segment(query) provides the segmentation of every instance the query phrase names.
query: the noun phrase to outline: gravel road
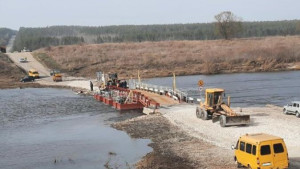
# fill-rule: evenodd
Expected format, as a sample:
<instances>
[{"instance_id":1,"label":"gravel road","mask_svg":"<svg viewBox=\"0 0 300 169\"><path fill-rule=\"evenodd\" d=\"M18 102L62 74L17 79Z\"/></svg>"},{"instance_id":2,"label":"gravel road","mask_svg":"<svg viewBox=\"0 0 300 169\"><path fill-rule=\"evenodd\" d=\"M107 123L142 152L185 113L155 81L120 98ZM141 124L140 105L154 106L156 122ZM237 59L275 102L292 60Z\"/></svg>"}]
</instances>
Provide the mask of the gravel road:
<instances>
[{"instance_id":1,"label":"gravel road","mask_svg":"<svg viewBox=\"0 0 300 169\"><path fill-rule=\"evenodd\" d=\"M49 69L45 67L39 62L34 58L30 52L21 52L17 53L7 53L7 54L15 63L17 65L22 68L26 71L33 69L37 70L39 73L41 78L40 79L36 79L36 82L42 85L51 86L61 86L65 87L65 86L69 87L80 88L88 90L90 89L90 80L94 82L95 82L95 79L88 79L81 77L75 77L65 76L63 73L63 81L61 82L55 82L53 81L51 76L50 75L50 69ZM26 57L27 58L27 62L23 63L19 62L20 57L21 58L25 58Z\"/></svg>"},{"instance_id":2,"label":"gravel road","mask_svg":"<svg viewBox=\"0 0 300 169\"><path fill-rule=\"evenodd\" d=\"M204 121L196 117L195 113L196 105L185 105L176 105L171 108L161 109L160 112L175 125L182 129L192 136L203 140L225 149L231 149L231 145L235 145L239 137L247 133L266 133L282 137L284 139L287 146L291 164L292 168L300 168L300 124L299 126L300 119L292 115L284 115L282 112L282 108L276 106L268 105L264 107L255 107L243 108L243 114L251 114L251 124L248 126L235 126L222 128L218 123L214 123L210 120ZM232 108L236 111L240 111L240 108Z\"/></svg>"}]
</instances>

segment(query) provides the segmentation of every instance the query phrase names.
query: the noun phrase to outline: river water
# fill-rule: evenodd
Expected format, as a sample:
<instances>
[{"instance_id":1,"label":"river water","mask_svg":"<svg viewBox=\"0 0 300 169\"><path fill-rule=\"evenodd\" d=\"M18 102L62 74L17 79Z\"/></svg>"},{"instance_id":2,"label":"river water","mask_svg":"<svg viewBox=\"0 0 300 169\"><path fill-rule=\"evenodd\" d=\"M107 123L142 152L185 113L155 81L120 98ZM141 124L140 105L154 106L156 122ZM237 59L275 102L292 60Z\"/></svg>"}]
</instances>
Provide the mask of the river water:
<instances>
[{"instance_id":1,"label":"river water","mask_svg":"<svg viewBox=\"0 0 300 169\"><path fill-rule=\"evenodd\" d=\"M282 72L260 73L242 73L232 74L210 75L179 76L176 79L177 87L189 93L191 97L198 98L203 98L204 94L204 89L201 93L201 97L197 84L198 80L203 80L205 84L204 88L224 88L227 96L231 96L232 106L263 106L267 104L272 104L282 106L294 100L300 100L300 71L290 71L288 72ZM164 78L158 78L148 79L144 81L147 83L172 87L172 77L166 77Z\"/></svg>"},{"instance_id":2,"label":"river water","mask_svg":"<svg viewBox=\"0 0 300 169\"><path fill-rule=\"evenodd\" d=\"M143 139L131 139L125 132L114 129L110 127L110 123L123 119L141 115L136 112L122 113L97 101L89 96L82 96L74 94L72 91L64 89L30 88L26 89L18 89L0 90L0 168L3 169L49 169L56 168L71 169L84 168L86 169L103 168L107 161L112 168L128 168L138 161L142 157L153 150L148 146L151 140Z\"/></svg>"}]
</instances>

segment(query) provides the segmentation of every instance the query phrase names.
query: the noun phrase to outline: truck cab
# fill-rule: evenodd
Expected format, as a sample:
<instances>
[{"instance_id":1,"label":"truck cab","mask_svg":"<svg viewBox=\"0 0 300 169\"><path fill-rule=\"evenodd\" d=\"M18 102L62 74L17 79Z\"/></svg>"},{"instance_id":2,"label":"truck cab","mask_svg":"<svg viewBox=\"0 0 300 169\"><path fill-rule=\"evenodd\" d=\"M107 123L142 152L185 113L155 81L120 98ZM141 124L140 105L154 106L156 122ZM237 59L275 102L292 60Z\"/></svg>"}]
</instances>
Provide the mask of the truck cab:
<instances>
[{"instance_id":1,"label":"truck cab","mask_svg":"<svg viewBox=\"0 0 300 169\"><path fill-rule=\"evenodd\" d=\"M284 106L283 111L284 114L293 114L297 116L299 119L300 117L300 101L294 101L290 104L286 104L288 105Z\"/></svg>"},{"instance_id":2,"label":"truck cab","mask_svg":"<svg viewBox=\"0 0 300 169\"><path fill-rule=\"evenodd\" d=\"M38 71L34 69L30 69L28 72L28 76L30 76L34 78L39 78L39 74Z\"/></svg>"}]
</instances>

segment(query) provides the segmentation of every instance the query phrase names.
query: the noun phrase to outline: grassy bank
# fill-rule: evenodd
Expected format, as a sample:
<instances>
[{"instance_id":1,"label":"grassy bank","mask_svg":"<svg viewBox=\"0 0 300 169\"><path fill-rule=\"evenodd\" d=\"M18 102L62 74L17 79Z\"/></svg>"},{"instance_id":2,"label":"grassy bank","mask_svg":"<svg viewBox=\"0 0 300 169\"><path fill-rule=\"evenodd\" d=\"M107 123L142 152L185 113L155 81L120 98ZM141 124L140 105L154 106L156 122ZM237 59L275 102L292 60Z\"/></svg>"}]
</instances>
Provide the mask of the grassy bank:
<instances>
[{"instance_id":1,"label":"grassy bank","mask_svg":"<svg viewBox=\"0 0 300 169\"><path fill-rule=\"evenodd\" d=\"M285 37L275 37L242 39L236 39L228 41L222 40L198 41L173 41L153 42L131 43L111 43L92 45L90 44L50 47L38 50L37 53L42 53L51 58L54 62L67 71L72 75L79 76L85 76L96 77L95 71L101 71L108 72L117 72L124 77L136 76L137 70L141 70L142 77L170 76L174 71L178 75L207 74L229 73L242 72L254 72L277 71L300 69L300 36L287 36Z\"/></svg>"}]
</instances>

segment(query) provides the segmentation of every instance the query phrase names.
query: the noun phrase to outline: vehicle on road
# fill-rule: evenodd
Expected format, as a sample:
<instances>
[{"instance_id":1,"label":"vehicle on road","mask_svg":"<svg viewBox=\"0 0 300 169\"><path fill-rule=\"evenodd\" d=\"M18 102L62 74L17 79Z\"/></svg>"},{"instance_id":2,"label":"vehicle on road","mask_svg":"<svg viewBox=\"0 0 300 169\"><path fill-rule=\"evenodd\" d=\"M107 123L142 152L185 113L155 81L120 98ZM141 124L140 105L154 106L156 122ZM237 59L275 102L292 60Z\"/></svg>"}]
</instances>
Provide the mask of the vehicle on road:
<instances>
[{"instance_id":1,"label":"vehicle on road","mask_svg":"<svg viewBox=\"0 0 300 169\"><path fill-rule=\"evenodd\" d=\"M34 69L30 69L28 72L28 76L30 76L34 78L39 78L39 74L38 71L37 71Z\"/></svg>"},{"instance_id":2,"label":"vehicle on road","mask_svg":"<svg viewBox=\"0 0 300 169\"><path fill-rule=\"evenodd\" d=\"M209 88L205 90L205 102L200 102L200 106L196 108L196 116L201 119L203 120L207 120L212 119L212 123L213 122L221 121L220 122L221 127L231 126L238 125L245 125L250 124L250 115L242 115L238 114L231 109L230 106L230 97L228 97L228 102L226 105L223 101L223 95L225 95L225 91L224 89L216 88Z\"/></svg>"},{"instance_id":3,"label":"vehicle on road","mask_svg":"<svg viewBox=\"0 0 300 169\"><path fill-rule=\"evenodd\" d=\"M28 82L33 81L36 79L34 77L30 76L26 76L24 77L19 81L22 82Z\"/></svg>"},{"instance_id":4,"label":"vehicle on road","mask_svg":"<svg viewBox=\"0 0 300 169\"><path fill-rule=\"evenodd\" d=\"M51 70L50 72L50 76L52 76L53 81L56 82L62 81L62 75L59 70Z\"/></svg>"},{"instance_id":5,"label":"vehicle on road","mask_svg":"<svg viewBox=\"0 0 300 169\"><path fill-rule=\"evenodd\" d=\"M235 150L234 155L235 153L234 159L236 163L238 168L242 167L246 167L254 169L254 168L258 169L271 168L279 168L281 169L290 167L289 166L288 152L285 143L283 139L279 137L267 134L261 133L255 134L248 134L241 136L237 142L236 146L232 145L232 149Z\"/></svg>"},{"instance_id":6,"label":"vehicle on road","mask_svg":"<svg viewBox=\"0 0 300 169\"><path fill-rule=\"evenodd\" d=\"M295 114L296 116L296 117L300 118L300 101L294 101L290 104L288 104L284 106L283 111L284 114Z\"/></svg>"},{"instance_id":7,"label":"vehicle on road","mask_svg":"<svg viewBox=\"0 0 300 169\"><path fill-rule=\"evenodd\" d=\"M19 61L20 63L24 63L27 62L27 58L26 57L24 58L20 58Z\"/></svg>"},{"instance_id":8,"label":"vehicle on road","mask_svg":"<svg viewBox=\"0 0 300 169\"><path fill-rule=\"evenodd\" d=\"M31 52L31 50L30 50L25 47L20 51L23 52Z\"/></svg>"}]
</instances>

